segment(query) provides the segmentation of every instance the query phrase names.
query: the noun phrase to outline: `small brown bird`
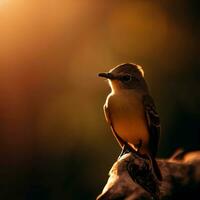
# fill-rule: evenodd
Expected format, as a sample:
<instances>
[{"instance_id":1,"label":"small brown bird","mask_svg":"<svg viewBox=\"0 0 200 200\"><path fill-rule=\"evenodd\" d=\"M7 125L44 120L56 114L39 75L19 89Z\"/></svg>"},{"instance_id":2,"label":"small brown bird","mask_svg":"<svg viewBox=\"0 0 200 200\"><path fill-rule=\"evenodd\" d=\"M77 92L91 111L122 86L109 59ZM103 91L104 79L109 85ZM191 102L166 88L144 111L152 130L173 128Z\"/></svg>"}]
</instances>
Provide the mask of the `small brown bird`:
<instances>
[{"instance_id":1,"label":"small brown bird","mask_svg":"<svg viewBox=\"0 0 200 200\"><path fill-rule=\"evenodd\" d=\"M111 128L114 135L122 148L121 156L126 152L135 151L140 154L148 156L152 164L153 170L159 180L163 180L161 174L155 158L157 151L160 133L160 119L155 107L154 102L149 93L148 87L144 78L144 72L140 66L135 64L125 63L127 64L122 64L112 69L107 73L99 73L99 76L108 79L111 88L111 92L108 96L105 103L104 108L105 117Z\"/></svg>"}]
</instances>

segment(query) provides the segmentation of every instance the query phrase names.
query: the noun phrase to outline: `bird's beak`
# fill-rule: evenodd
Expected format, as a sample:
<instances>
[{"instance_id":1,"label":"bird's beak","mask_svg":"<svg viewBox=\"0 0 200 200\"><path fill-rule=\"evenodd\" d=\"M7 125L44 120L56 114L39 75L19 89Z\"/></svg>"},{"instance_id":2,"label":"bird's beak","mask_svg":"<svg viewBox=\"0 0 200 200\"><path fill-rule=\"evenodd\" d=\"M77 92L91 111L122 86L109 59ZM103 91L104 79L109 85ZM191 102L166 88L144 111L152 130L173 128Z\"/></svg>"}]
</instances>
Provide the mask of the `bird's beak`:
<instances>
[{"instance_id":1,"label":"bird's beak","mask_svg":"<svg viewBox=\"0 0 200 200\"><path fill-rule=\"evenodd\" d=\"M112 75L114 74L108 73L99 73L98 75L99 77L103 77L107 79L114 79L116 78Z\"/></svg>"}]
</instances>

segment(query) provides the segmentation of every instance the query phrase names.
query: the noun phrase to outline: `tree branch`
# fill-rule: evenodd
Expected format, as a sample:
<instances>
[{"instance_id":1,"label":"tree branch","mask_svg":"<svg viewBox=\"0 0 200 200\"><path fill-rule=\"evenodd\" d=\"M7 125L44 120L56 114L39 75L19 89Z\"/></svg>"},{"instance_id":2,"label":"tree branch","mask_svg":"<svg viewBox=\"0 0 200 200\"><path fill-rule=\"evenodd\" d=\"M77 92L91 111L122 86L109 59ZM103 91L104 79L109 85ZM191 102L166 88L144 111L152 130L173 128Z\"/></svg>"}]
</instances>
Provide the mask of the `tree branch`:
<instances>
[{"instance_id":1,"label":"tree branch","mask_svg":"<svg viewBox=\"0 0 200 200\"><path fill-rule=\"evenodd\" d=\"M177 153L169 159L158 159L157 161L161 171L163 178L162 182L159 182L152 178L152 174L150 168L146 167L145 164L149 165L148 160L145 159L139 156L134 153L129 153L123 156L118 160L114 164L110 171L108 180L101 194L97 198L97 200L128 200L151 199L159 199L163 200L172 199L188 199L194 197L198 198L200 189L200 151L194 151L196 152L185 153L181 152ZM132 167L131 169L133 173L130 173L130 169L129 167L130 163ZM144 176L141 175L146 173L146 175ZM155 185L157 187L151 187Z\"/></svg>"}]
</instances>

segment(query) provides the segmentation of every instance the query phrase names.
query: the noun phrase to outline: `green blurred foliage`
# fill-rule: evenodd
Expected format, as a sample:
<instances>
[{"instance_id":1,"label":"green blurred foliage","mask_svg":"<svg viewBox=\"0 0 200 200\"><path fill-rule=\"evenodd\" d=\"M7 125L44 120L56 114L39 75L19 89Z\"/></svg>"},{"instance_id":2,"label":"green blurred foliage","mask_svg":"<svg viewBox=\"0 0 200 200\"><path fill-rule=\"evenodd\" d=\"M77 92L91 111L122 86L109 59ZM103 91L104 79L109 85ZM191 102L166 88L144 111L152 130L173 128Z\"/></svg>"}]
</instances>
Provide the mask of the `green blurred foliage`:
<instances>
[{"instance_id":1,"label":"green blurred foliage","mask_svg":"<svg viewBox=\"0 0 200 200\"><path fill-rule=\"evenodd\" d=\"M69 0L46 1L48 0L15 1L9 0L0 2L0 95L0 127L1 131L0 160L0 199L40 199L45 200L70 199L94 199L101 190L106 181L108 172L119 153L120 149L105 121L102 108L109 90L106 82L97 78L97 73L108 70L118 64L125 62L134 62L143 66L146 78L149 84L160 114L162 123L162 133L159 152L159 156L165 157L170 156L176 148L182 147L187 150L198 149L200 144L200 104L200 81L199 77L200 67L199 53L200 15L198 11L199 2L194 0L190 1L170 0L157 1L149 0L121 1L79 0L75 1Z\"/></svg>"}]
</instances>

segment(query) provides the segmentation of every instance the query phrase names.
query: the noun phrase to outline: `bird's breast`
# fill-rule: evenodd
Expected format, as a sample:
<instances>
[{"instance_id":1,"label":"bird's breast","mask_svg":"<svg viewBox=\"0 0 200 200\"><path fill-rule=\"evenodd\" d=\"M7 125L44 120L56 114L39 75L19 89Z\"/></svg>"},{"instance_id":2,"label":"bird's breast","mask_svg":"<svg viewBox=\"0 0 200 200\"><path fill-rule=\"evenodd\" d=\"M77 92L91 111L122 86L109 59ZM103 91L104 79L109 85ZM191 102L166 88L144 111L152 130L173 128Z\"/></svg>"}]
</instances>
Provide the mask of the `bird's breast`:
<instances>
[{"instance_id":1,"label":"bird's breast","mask_svg":"<svg viewBox=\"0 0 200 200\"><path fill-rule=\"evenodd\" d=\"M107 105L109 108L110 113L113 126L114 129L120 137L121 137L126 141L133 144L137 144L139 140L142 140L144 146L148 144L149 137L147 125L144 110L142 99L141 95L135 94L131 94L127 93L129 94L115 94L109 97L108 102L107 100Z\"/></svg>"}]
</instances>

